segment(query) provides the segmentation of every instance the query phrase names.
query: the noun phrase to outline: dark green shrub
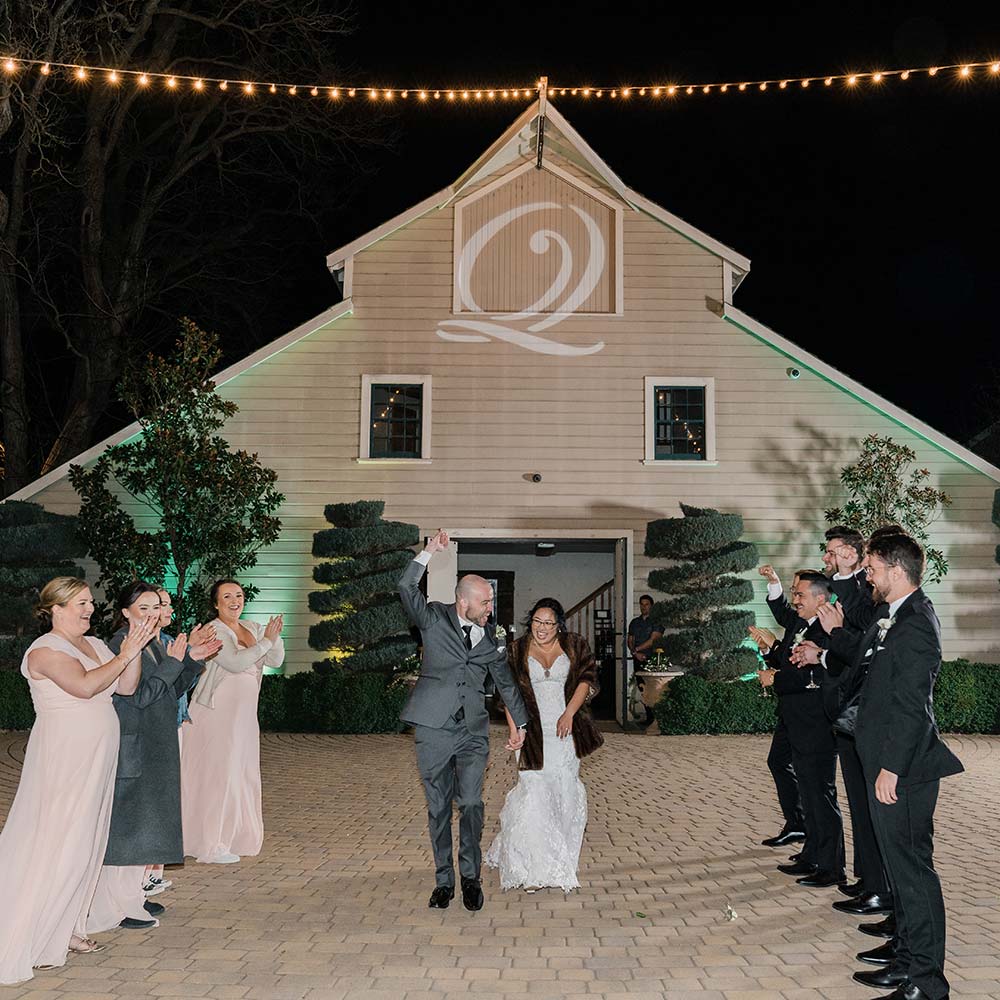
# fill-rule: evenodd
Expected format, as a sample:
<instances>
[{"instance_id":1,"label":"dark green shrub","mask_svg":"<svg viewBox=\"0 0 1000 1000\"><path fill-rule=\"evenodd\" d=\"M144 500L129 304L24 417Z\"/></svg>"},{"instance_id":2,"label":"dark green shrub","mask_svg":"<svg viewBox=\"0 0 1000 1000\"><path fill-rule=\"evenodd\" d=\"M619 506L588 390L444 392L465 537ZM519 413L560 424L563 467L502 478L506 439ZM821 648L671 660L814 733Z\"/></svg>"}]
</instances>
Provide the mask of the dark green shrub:
<instances>
[{"instance_id":1,"label":"dark green shrub","mask_svg":"<svg viewBox=\"0 0 1000 1000\"><path fill-rule=\"evenodd\" d=\"M755 545L739 540L744 528L742 516L680 504L683 517L658 519L647 524L645 555L674 561L676 565L651 571L647 579L650 587L673 596L653 604L652 619L666 630L658 644L673 666L689 674L726 681L756 669L757 652L744 644L749 626L755 621L753 612L731 607L753 600L753 584L732 575L753 568L759 561Z\"/></svg>"},{"instance_id":2,"label":"dark green shrub","mask_svg":"<svg viewBox=\"0 0 1000 1000\"><path fill-rule=\"evenodd\" d=\"M346 671L353 673L379 672L388 675L416 652L416 642L410 637L410 624L395 589L399 574L412 558L411 546L419 542L418 526L382 520L384 501L362 500L351 503L326 505L325 516L335 527L314 533L313 554L330 560L314 568L314 580L327 588L309 593L309 608L313 613L329 617L309 628L309 646L332 655L313 666L320 673Z\"/></svg>"},{"instance_id":3,"label":"dark green shrub","mask_svg":"<svg viewBox=\"0 0 1000 1000\"><path fill-rule=\"evenodd\" d=\"M941 731L959 733L1000 733L1000 665L974 663L964 660L944 662L935 686L934 703L935 715Z\"/></svg>"},{"instance_id":4,"label":"dark green shrub","mask_svg":"<svg viewBox=\"0 0 1000 1000\"><path fill-rule=\"evenodd\" d=\"M28 683L19 671L5 670L0 672L0 730L22 730L29 729L33 723L35 716Z\"/></svg>"}]
</instances>

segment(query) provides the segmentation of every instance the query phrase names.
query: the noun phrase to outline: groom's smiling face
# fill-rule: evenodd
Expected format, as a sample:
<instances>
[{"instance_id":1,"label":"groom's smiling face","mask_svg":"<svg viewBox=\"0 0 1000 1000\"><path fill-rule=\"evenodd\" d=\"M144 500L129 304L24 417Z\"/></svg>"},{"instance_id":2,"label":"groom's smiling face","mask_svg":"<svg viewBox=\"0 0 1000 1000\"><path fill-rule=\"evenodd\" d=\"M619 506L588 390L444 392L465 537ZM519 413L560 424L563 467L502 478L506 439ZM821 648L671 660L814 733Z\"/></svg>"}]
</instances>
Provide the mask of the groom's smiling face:
<instances>
[{"instance_id":1,"label":"groom's smiling face","mask_svg":"<svg viewBox=\"0 0 1000 1000\"><path fill-rule=\"evenodd\" d=\"M492 611L493 603L493 594L492 587L484 580L473 584L466 594L457 595L457 610L460 617L481 627L485 626Z\"/></svg>"}]
</instances>

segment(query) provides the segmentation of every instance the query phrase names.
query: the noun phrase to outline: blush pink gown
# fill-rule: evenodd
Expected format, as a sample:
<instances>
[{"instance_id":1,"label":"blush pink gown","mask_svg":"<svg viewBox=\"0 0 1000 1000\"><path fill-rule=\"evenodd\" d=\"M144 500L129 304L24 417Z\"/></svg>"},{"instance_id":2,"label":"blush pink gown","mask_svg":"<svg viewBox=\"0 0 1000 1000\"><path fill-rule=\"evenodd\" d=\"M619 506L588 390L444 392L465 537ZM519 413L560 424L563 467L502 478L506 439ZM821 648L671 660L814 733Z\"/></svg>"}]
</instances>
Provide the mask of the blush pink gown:
<instances>
[{"instance_id":1,"label":"blush pink gown","mask_svg":"<svg viewBox=\"0 0 1000 1000\"><path fill-rule=\"evenodd\" d=\"M233 631L216 619L212 623L223 646L216 657L228 666L215 692L211 709L197 701L197 692L189 707L191 722L185 729L181 758L181 790L184 855L207 860L221 852L250 857L259 854L263 844L263 828L260 765L260 734L257 715L258 698L264 666L279 666L285 657L281 637L266 651L240 646ZM265 628L256 622L241 621L260 641Z\"/></svg>"},{"instance_id":2,"label":"blush pink gown","mask_svg":"<svg viewBox=\"0 0 1000 1000\"><path fill-rule=\"evenodd\" d=\"M27 670L28 654L41 647L55 649L79 660L86 670L92 670L115 657L102 640L88 637L95 658L88 658L67 641L49 632L33 642L21 663L21 671L28 681L37 717L28 742L17 792L0 837L0 983L14 983L32 979L34 965L65 965L72 935L85 936L87 916L98 880L108 840L120 734L120 726L111 700L117 682L92 698L82 699L69 694L49 679L32 679Z\"/></svg>"}]
</instances>

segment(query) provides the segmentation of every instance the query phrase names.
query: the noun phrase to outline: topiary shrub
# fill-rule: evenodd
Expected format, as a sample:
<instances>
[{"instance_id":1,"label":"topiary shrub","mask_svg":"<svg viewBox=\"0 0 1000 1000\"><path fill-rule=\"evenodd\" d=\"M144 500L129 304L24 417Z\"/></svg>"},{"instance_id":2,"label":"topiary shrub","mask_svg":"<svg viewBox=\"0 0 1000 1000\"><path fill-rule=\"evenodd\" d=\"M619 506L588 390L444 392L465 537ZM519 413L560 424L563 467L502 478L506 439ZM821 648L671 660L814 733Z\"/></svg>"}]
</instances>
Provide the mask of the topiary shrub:
<instances>
[{"instance_id":1,"label":"topiary shrub","mask_svg":"<svg viewBox=\"0 0 1000 1000\"><path fill-rule=\"evenodd\" d=\"M420 541L417 525L382 520L384 501L366 500L326 506L324 514L333 527L314 534L313 555L328 560L314 568L314 580L327 588L309 594L309 607L315 614L327 616L325 620L309 627L309 645L315 649L333 654L313 666L317 672L329 672L336 667L352 673L391 674L416 652L417 644L410 634L410 624L395 588L401 570L412 558L411 547Z\"/></svg>"},{"instance_id":2,"label":"topiary shrub","mask_svg":"<svg viewBox=\"0 0 1000 1000\"><path fill-rule=\"evenodd\" d=\"M934 692L934 709L939 728L943 731L958 733L1000 733L1000 665L973 663L963 659L944 663L937 679Z\"/></svg>"},{"instance_id":3,"label":"topiary shrub","mask_svg":"<svg viewBox=\"0 0 1000 1000\"><path fill-rule=\"evenodd\" d=\"M754 544L740 541L744 523L741 516L680 504L683 517L654 520L647 525L645 555L676 561L675 565L649 572L648 586L671 596L654 604L651 619L666 630L659 644L673 666L693 675L718 680L733 678L757 669L757 652L745 645L748 627L755 623L753 612L730 607L753 600L753 584L732 575L755 567L759 559Z\"/></svg>"},{"instance_id":4,"label":"topiary shrub","mask_svg":"<svg viewBox=\"0 0 1000 1000\"><path fill-rule=\"evenodd\" d=\"M38 633L38 623L33 614L41 588L56 576L83 576L85 571L74 561L86 554L86 546L78 534L76 518L48 512L38 504L19 501L8 501L0 505L0 670L17 670L25 651Z\"/></svg>"},{"instance_id":5,"label":"topiary shrub","mask_svg":"<svg viewBox=\"0 0 1000 1000\"><path fill-rule=\"evenodd\" d=\"M0 672L0 730L25 730L30 728L34 721L35 715L28 682L19 671L5 670Z\"/></svg>"}]
</instances>

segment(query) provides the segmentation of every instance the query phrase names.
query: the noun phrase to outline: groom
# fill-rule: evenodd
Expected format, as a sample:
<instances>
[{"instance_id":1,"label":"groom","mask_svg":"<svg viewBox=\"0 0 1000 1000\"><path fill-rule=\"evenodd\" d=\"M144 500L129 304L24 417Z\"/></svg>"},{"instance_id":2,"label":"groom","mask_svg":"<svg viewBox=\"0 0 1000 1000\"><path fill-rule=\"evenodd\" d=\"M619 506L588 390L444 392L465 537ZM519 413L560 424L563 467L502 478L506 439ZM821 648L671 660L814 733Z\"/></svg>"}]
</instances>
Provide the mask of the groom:
<instances>
[{"instance_id":1,"label":"groom","mask_svg":"<svg viewBox=\"0 0 1000 1000\"><path fill-rule=\"evenodd\" d=\"M488 623L494 596L489 582L476 575L463 576L456 587L454 604L427 602L418 587L431 556L449 546L448 534L440 530L402 572L397 589L410 619L421 629L423 652L421 674L400 717L402 721L413 726L418 767L427 799L430 835L436 866L436 887L429 900L430 908L447 908L454 895L455 882L451 827L453 800L460 809L459 863L464 907L470 910L481 910L484 900L480 879L483 815L482 788L489 746L484 683L489 672L520 732L507 746L514 751L522 746L528 717L520 694L507 665L505 646Z\"/></svg>"}]
</instances>

